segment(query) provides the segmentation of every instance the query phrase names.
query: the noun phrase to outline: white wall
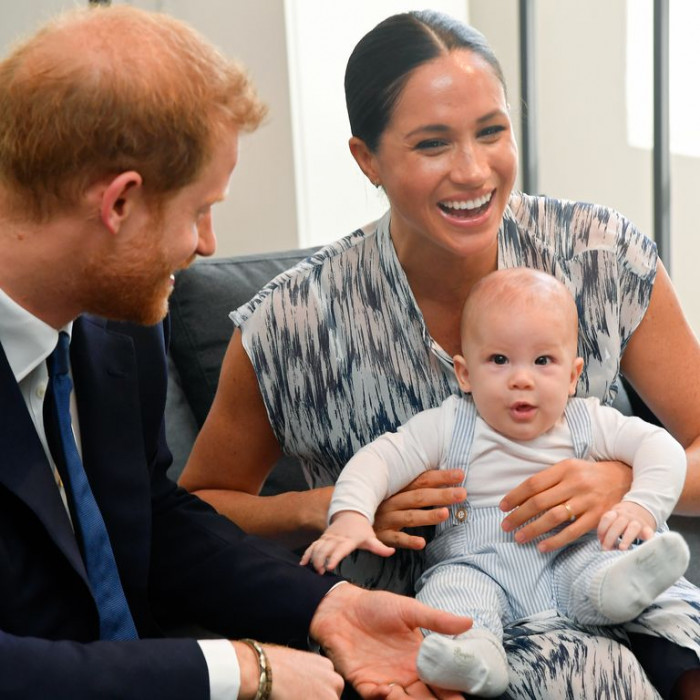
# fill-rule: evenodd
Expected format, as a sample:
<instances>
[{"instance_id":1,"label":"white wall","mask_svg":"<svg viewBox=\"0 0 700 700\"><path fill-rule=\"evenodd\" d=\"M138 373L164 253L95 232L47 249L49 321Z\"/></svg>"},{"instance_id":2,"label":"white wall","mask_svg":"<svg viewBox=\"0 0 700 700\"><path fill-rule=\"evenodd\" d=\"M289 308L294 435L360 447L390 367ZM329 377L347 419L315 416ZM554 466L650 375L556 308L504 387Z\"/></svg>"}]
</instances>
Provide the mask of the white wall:
<instances>
[{"instance_id":1,"label":"white wall","mask_svg":"<svg viewBox=\"0 0 700 700\"><path fill-rule=\"evenodd\" d=\"M269 105L269 115L259 131L241 136L239 161L233 176L227 201L214 208L214 221L218 238L218 255L230 255L293 248L298 246L296 193L290 107L284 0L133 0L131 4L150 9L162 11L189 22L226 54L239 60L246 66L263 100Z\"/></svg>"},{"instance_id":2,"label":"white wall","mask_svg":"<svg viewBox=\"0 0 700 700\"><path fill-rule=\"evenodd\" d=\"M630 146L627 135L626 72L626 0L539 0L535 3L536 21L537 106L539 149L539 192L554 196L605 204L622 212L647 234L653 237L652 154L650 150ZM686 314L696 333L700 333L700 301L697 282L700 257L700 237L696 235L697 219L695 208L697 185L700 180L700 159L673 155L671 162L671 263L673 279ZM471 22L486 35L504 64L513 103L518 81L518 3L514 0L470 0Z\"/></svg>"},{"instance_id":3,"label":"white wall","mask_svg":"<svg viewBox=\"0 0 700 700\"><path fill-rule=\"evenodd\" d=\"M30 33L43 22L62 10L72 7L76 4L70 0L34 0L30 2L14 2L4 1L0 2L0 51L3 55L12 42L26 34Z\"/></svg>"},{"instance_id":4,"label":"white wall","mask_svg":"<svg viewBox=\"0 0 700 700\"><path fill-rule=\"evenodd\" d=\"M351 134L346 111L343 84L346 63L356 43L373 27L391 14L425 8L426 4L420 0L355 0L351 2L332 2L328 0L286 0L287 28L294 137L299 233L300 244L306 246L335 240L381 215L387 208L385 196L370 185L353 160L347 144ZM433 0L429 4L432 9L440 10L467 21L467 0Z\"/></svg>"}]
</instances>

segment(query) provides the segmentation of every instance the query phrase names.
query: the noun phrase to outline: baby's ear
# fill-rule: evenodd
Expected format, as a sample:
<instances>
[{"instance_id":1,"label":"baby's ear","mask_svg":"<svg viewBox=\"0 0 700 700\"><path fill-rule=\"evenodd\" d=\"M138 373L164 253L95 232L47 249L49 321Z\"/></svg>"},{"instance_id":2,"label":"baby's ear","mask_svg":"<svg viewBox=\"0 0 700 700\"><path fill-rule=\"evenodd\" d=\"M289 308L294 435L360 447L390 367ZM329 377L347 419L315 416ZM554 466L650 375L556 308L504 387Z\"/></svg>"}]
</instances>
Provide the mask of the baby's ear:
<instances>
[{"instance_id":1,"label":"baby's ear","mask_svg":"<svg viewBox=\"0 0 700 700\"><path fill-rule=\"evenodd\" d=\"M465 358L461 355L455 355L453 358L454 368L457 380L461 389L464 393L471 393L471 386L469 378L469 373Z\"/></svg>"},{"instance_id":2,"label":"baby's ear","mask_svg":"<svg viewBox=\"0 0 700 700\"><path fill-rule=\"evenodd\" d=\"M569 395L574 397L576 390L577 382L582 372L584 365L584 360L580 357L576 357L572 365L571 378L569 390Z\"/></svg>"}]
</instances>

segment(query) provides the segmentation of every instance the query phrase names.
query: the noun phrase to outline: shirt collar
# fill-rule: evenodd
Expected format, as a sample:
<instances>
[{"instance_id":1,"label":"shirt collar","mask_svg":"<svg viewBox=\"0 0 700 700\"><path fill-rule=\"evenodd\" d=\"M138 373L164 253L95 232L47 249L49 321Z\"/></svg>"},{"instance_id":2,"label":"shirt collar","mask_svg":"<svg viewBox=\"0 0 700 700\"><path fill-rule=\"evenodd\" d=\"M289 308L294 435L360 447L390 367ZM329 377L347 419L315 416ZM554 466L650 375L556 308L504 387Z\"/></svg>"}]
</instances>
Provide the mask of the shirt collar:
<instances>
[{"instance_id":1,"label":"shirt collar","mask_svg":"<svg viewBox=\"0 0 700 700\"><path fill-rule=\"evenodd\" d=\"M8 296L4 291L0 288L0 340L10 366L18 383L31 372L52 353L57 344L59 331L55 329L33 315ZM72 321L61 329L70 335L72 330Z\"/></svg>"}]
</instances>

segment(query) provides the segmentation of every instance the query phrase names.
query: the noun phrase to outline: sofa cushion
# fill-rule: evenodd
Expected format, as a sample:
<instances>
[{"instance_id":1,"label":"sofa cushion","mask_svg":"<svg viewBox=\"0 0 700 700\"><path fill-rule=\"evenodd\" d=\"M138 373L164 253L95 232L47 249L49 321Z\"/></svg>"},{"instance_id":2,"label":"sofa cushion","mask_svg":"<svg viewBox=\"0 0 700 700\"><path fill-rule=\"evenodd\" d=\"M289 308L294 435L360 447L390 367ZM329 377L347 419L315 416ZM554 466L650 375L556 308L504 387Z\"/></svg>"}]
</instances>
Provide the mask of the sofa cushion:
<instances>
[{"instance_id":1,"label":"sofa cushion","mask_svg":"<svg viewBox=\"0 0 700 700\"><path fill-rule=\"evenodd\" d=\"M252 298L258 290L274 277L314 252L315 248L227 258L201 260L176 274L175 287L170 302L172 327L171 356L179 372L183 392L189 403L198 427L202 425L211 405L218 381L221 363L233 329L233 322L228 318L229 313Z\"/></svg>"},{"instance_id":2,"label":"sofa cushion","mask_svg":"<svg viewBox=\"0 0 700 700\"><path fill-rule=\"evenodd\" d=\"M313 253L317 247L264 254L202 260L176 274L175 286L170 301L171 331L168 401L166 408L166 431L174 462L168 472L173 481L178 479L187 460L194 440L208 413L217 387L221 363L233 330L233 324L228 315L231 311L248 301L271 279ZM298 462L284 456L275 466L260 492L264 495L308 489Z\"/></svg>"}]
</instances>

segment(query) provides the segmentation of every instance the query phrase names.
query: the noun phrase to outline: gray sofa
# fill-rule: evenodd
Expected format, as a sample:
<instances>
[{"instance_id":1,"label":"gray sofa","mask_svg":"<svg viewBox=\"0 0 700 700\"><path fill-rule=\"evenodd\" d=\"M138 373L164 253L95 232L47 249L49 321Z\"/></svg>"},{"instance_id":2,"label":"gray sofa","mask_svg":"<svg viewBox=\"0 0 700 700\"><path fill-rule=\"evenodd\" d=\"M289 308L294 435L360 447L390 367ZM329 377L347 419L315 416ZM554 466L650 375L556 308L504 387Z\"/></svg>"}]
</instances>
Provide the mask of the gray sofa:
<instances>
[{"instance_id":1,"label":"gray sofa","mask_svg":"<svg viewBox=\"0 0 700 700\"><path fill-rule=\"evenodd\" d=\"M174 459L170 474L175 480L182 471L194 439L207 414L216 389L221 361L233 328L228 313L251 298L267 281L312 253L313 248L265 254L203 260L178 273L171 301L170 387L166 412L166 428ZM282 459L265 483L263 493L270 494L291 490L303 490L307 487L298 465L290 459ZM685 535L691 549L691 565L686 577L700 586L700 519L673 516L669 526ZM618 408L624 412L637 414L649 420L654 418L633 392L629 391L618 400Z\"/></svg>"}]
</instances>

